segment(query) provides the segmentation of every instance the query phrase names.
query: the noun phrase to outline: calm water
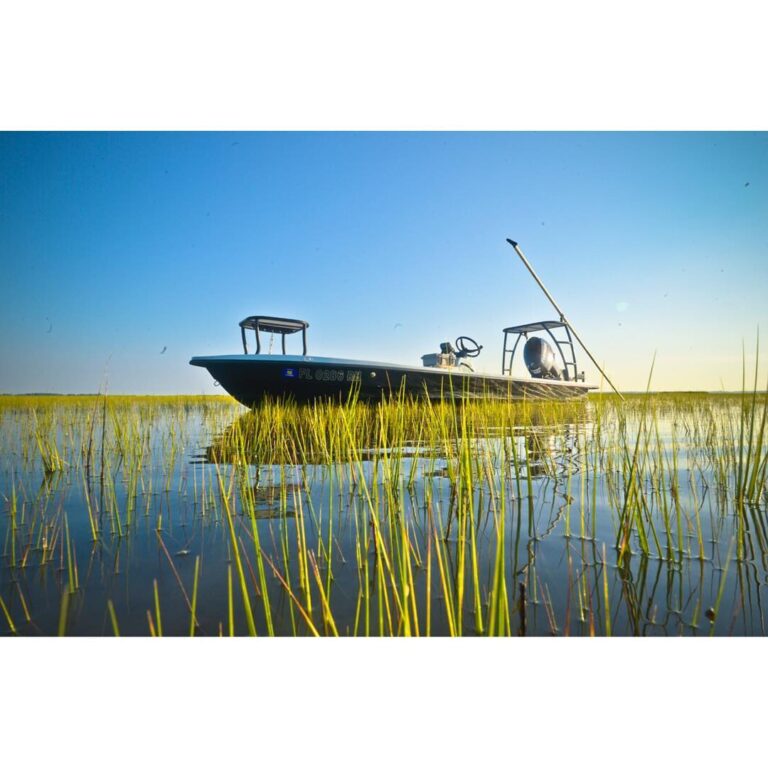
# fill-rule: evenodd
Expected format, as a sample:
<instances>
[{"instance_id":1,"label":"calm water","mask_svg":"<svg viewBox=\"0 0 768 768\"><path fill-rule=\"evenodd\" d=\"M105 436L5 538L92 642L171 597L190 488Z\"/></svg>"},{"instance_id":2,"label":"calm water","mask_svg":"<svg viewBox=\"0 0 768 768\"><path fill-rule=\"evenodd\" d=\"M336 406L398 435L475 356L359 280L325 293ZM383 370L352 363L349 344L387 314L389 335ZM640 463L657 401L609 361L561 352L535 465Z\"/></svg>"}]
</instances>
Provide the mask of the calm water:
<instances>
[{"instance_id":1,"label":"calm water","mask_svg":"<svg viewBox=\"0 0 768 768\"><path fill-rule=\"evenodd\" d=\"M588 405L578 420L475 434L466 452L473 481L461 484L461 463L442 441L408 443L387 449L358 445L356 460L262 465L227 459L221 441L240 427L243 410L235 406L160 408L120 423L74 408L31 417L29 409L5 409L0 422L0 490L2 494L0 594L18 635L112 635L110 600L121 635L145 635L159 628L167 635L189 635L194 600L197 635L247 634L249 629L232 545L237 542L257 634L269 633L262 587L266 585L272 628L277 635L309 635L303 609L321 634L331 631L322 607L325 594L338 634L401 634L405 627L394 618L398 600L413 601L416 618L409 631L432 635L486 633L501 562L511 635L765 635L766 536L765 499L738 512L728 482L739 467L717 463L734 445L723 427L739 417L738 405L716 402L703 412L665 408L656 413L651 437L635 471L642 491L638 525L621 556L616 545L640 416L597 419ZM39 437L52 434L64 465L48 468ZM232 488L231 529L221 491ZM401 575L409 562L411 586L398 591ZM255 553L255 534L264 554L262 578ZM253 518L242 503L243 492L252 492ZM0 612L0 634L12 633L6 616ZM371 520L375 509L383 551Z\"/></svg>"}]
</instances>

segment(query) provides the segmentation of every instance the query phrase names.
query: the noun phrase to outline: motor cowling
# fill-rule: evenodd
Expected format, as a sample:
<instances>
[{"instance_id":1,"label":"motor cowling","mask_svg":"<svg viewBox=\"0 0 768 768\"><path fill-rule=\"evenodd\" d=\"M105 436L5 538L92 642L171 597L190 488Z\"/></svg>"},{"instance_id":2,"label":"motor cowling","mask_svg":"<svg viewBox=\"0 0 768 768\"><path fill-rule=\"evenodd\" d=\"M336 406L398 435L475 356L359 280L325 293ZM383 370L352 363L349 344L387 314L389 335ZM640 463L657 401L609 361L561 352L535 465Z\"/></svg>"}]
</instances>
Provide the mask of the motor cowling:
<instances>
[{"instance_id":1,"label":"motor cowling","mask_svg":"<svg viewBox=\"0 0 768 768\"><path fill-rule=\"evenodd\" d=\"M524 360L529 372L535 378L552 379L563 380L563 370L557 359L556 354L548 342L540 337L531 337L526 342L523 352Z\"/></svg>"}]
</instances>

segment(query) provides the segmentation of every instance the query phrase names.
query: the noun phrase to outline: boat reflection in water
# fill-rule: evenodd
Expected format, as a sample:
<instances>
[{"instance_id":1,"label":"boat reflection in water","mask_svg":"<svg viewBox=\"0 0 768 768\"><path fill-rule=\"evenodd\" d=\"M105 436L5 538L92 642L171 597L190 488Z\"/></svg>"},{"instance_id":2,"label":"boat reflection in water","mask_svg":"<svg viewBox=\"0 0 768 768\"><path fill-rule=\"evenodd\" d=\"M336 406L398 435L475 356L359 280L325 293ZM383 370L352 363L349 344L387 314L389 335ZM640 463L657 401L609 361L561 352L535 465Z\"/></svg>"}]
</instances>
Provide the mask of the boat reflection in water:
<instances>
[{"instance_id":1,"label":"boat reflection in water","mask_svg":"<svg viewBox=\"0 0 768 768\"><path fill-rule=\"evenodd\" d=\"M554 478L579 473L578 439L586 439L592 426L588 405L571 403L559 422L551 416L545 419L537 417L535 412L529 413L526 425L498 427L474 423L469 434L429 440L423 438L423 425L419 422L405 422L399 436L399 444L382 446L382 435L376 431L363 433L359 442L354 447L354 457L347 455L342 457L329 453L328 435L309 431L301 441L270 441L264 418L258 409L242 415L220 433L197 459L207 463L232 465L247 464L255 466L281 464L287 466L306 466L349 461L353 458L363 462L394 458L435 462L455 460L463 440L469 443L469 449L476 457L486 450L505 450L510 466L518 465L519 471L533 477L550 476ZM432 475L437 476L441 471L433 471ZM296 433L301 429L297 422Z\"/></svg>"}]
</instances>

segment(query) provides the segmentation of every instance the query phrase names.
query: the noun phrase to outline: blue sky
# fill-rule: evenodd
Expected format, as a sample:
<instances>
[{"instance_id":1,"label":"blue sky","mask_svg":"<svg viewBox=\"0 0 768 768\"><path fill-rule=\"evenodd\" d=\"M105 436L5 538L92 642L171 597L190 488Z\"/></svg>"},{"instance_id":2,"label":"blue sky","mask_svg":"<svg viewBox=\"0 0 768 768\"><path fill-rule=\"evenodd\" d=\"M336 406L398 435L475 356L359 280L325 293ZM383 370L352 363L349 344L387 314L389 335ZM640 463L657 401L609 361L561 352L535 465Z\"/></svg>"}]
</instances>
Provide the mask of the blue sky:
<instances>
[{"instance_id":1,"label":"blue sky","mask_svg":"<svg viewBox=\"0 0 768 768\"><path fill-rule=\"evenodd\" d=\"M191 355L239 352L239 319L253 313L273 314L309 320L309 354L420 364L420 355L437 349L438 343L466 333L485 345L478 367L489 372L499 371L503 326L555 316L504 238L516 238L580 334L622 389L643 389L655 353L654 389L733 389L741 386L742 341L751 361L758 324L768 336L768 133L0 133L0 392L94 392L105 384L114 393L215 392L206 371L186 365Z\"/></svg>"}]
</instances>

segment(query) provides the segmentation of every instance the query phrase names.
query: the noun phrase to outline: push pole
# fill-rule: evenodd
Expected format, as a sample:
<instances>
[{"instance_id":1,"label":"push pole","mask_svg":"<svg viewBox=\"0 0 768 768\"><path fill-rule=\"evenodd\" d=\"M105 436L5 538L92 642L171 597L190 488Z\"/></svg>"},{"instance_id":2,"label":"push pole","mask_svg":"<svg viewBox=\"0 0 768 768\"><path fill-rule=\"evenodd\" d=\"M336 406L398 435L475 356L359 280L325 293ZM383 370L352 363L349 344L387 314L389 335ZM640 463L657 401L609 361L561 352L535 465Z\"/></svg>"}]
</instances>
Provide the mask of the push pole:
<instances>
[{"instance_id":1,"label":"push pole","mask_svg":"<svg viewBox=\"0 0 768 768\"><path fill-rule=\"evenodd\" d=\"M507 242L512 246L538 285L542 290L559 315L560 321L566 324L589 358L600 372L616 394L624 401L624 397L613 384L601 367L587 348L558 305L538 276L520 248L517 242L507 238Z\"/></svg>"}]
</instances>

